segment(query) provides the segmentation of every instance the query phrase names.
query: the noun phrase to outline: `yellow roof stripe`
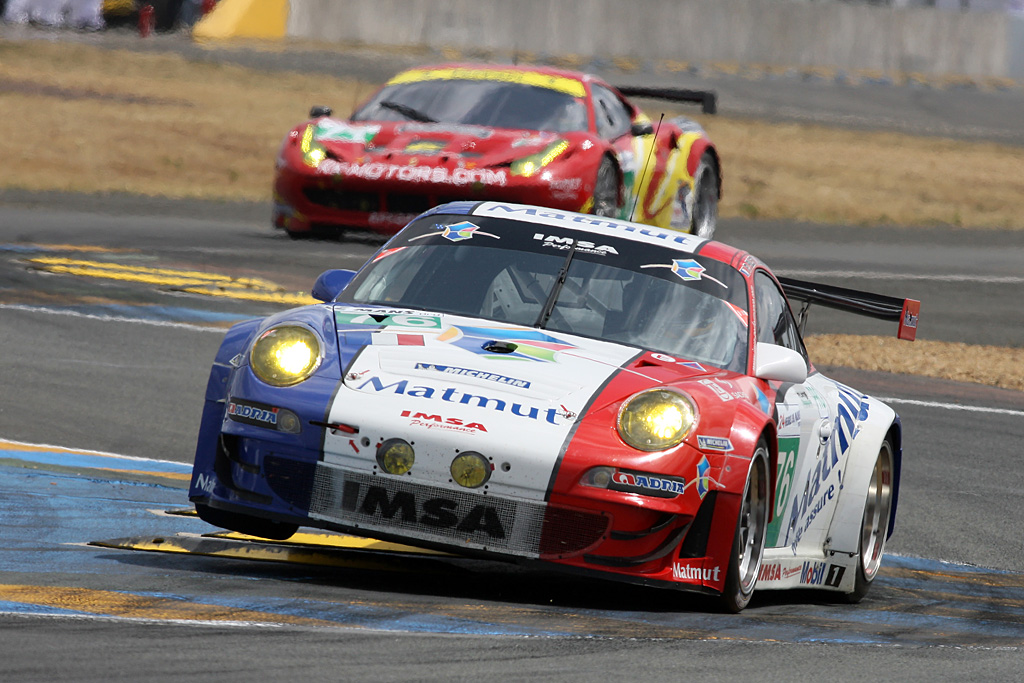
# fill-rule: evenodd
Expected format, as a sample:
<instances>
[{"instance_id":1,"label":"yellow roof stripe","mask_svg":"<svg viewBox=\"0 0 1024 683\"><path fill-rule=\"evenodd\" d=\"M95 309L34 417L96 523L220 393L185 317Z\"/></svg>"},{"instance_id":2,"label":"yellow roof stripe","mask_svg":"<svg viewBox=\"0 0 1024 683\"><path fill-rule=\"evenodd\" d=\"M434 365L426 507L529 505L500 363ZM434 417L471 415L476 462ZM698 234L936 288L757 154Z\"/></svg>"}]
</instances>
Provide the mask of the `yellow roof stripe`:
<instances>
[{"instance_id":1,"label":"yellow roof stripe","mask_svg":"<svg viewBox=\"0 0 1024 683\"><path fill-rule=\"evenodd\" d=\"M575 97L582 97L586 94L582 81L571 78L530 71L523 71L510 69L446 68L444 69L415 69L398 74L388 82L388 85L436 80L485 80L507 82L545 88L565 93Z\"/></svg>"}]
</instances>

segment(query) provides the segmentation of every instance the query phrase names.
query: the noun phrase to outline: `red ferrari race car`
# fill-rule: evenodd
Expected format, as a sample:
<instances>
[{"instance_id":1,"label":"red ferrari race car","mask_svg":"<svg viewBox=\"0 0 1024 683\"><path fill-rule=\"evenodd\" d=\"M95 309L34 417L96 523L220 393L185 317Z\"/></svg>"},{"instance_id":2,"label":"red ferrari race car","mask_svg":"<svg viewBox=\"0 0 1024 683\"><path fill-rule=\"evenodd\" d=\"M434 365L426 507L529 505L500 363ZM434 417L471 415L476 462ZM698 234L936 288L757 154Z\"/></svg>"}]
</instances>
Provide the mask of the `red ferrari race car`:
<instances>
[{"instance_id":1,"label":"red ferrari race car","mask_svg":"<svg viewBox=\"0 0 1024 683\"><path fill-rule=\"evenodd\" d=\"M332 116L330 107L312 107L311 119L293 128L282 143L275 167L273 224L295 238L350 229L393 234L423 210L453 200L489 200L521 202L630 220L710 237L715 231L721 187L721 163L716 149L699 124L682 116L655 123L625 97L634 96L701 104L705 113L715 113L715 95L711 92L662 88L614 88L593 75L545 67L459 64L415 68L396 75L346 120Z\"/></svg>"}]
</instances>

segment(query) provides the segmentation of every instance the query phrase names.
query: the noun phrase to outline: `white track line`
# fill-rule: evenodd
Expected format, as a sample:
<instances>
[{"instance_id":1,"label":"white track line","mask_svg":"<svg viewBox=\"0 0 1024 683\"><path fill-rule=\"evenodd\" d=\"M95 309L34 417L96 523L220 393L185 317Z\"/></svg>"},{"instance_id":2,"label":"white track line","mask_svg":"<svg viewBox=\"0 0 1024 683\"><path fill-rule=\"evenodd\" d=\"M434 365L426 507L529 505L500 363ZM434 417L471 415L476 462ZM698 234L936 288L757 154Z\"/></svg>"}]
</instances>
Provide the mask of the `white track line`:
<instances>
[{"instance_id":1,"label":"white track line","mask_svg":"<svg viewBox=\"0 0 1024 683\"><path fill-rule=\"evenodd\" d=\"M950 282L974 282L990 284L1013 284L1024 283L1024 276L998 276L963 274L919 274L861 271L819 270L799 270L775 269L776 275L784 277L813 278L861 278L871 280L916 280Z\"/></svg>"},{"instance_id":2,"label":"white track line","mask_svg":"<svg viewBox=\"0 0 1024 683\"><path fill-rule=\"evenodd\" d=\"M893 397L877 397L882 401L888 403L895 403L962 411L1002 414L1024 417L1024 411L978 406L974 406L939 402L904 399Z\"/></svg>"},{"instance_id":3,"label":"white track line","mask_svg":"<svg viewBox=\"0 0 1024 683\"><path fill-rule=\"evenodd\" d=\"M207 332L213 332L224 335L228 328L212 327L171 321L157 320L151 320L140 318L132 318L121 316L111 316L83 313L78 311L53 309L34 306L13 304L0 304L0 309L17 310L28 312L43 313L54 315L63 315L90 319L108 322L120 322L141 324L153 326L170 327Z\"/></svg>"}]
</instances>

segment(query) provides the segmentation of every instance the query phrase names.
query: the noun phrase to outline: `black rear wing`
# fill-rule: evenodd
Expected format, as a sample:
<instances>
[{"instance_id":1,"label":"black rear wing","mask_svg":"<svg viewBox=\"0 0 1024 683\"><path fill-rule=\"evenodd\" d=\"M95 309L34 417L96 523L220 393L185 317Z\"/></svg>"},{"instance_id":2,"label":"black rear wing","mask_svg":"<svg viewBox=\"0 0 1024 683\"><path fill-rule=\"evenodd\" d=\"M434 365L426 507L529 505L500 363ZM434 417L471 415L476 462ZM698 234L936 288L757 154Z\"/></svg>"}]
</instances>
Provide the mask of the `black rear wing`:
<instances>
[{"instance_id":1,"label":"black rear wing","mask_svg":"<svg viewBox=\"0 0 1024 683\"><path fill-rule=\"evenodd\" d=\"M615 86L620 93L627 97L643 97L678 102L702 104L702 114L717 114L717 97L715 92L711 91L695 90L676 88L632 86Z\"/></svg>"},{"instance_id":2,"label":"black rear wing","mask_svg":"<svg viewBox=\"0 0 1024 683\"><path fill-rule=\"evenodd\" d=\"M873 293L788 278L779 277L778 280L789 299L805 302L798 315L798 321L802 334L806 318L807 310L811 304L820 304L827 307L884 320L898 321L897 338L912 341L916 338L920 307L920 301L887 296Z\"/></svg>"}]
</instances>

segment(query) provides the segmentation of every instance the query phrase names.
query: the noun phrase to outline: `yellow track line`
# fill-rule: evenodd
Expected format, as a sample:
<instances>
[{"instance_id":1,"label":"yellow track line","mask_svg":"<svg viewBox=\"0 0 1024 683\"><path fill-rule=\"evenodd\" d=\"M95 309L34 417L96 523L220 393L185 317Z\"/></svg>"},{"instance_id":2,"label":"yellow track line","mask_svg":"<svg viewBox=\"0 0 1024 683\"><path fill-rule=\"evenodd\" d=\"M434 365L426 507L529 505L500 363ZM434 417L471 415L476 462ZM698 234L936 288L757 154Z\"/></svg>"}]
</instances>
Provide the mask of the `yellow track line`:
<instances>
[{"instance_id":1,"label":"yellow track line","mask_svg":"<svg viewBox=\"0 0 1024 683\"><path fill-rule=\"evenodd\" d=\"M339 534L299 532L284 541L272 541L272 543L284 545L302 545L334 548L353 549L387 552L394 552L455 557L449 553L360 537ZM205 537L271 543L264 539L234 532L222 532L203 535Z\"/></svg>"},{"instance_id":2,"label":"yellow track line","mask_svg":"<svg viewBox=\"0 0 1024 683\"><path fill-rule=\"evenodd\" d=\"M99 615L133 618L166 620L243 622L313 626L340 626L335 622L214 605L204 605L176 599L135 595L125 593L65 586L51 587L24 585L0 584L0 600L51 607Z\"/></svg>"},{"instance_id":3,"label":"yellow track line","mask_svg":"<svg viewBox=\"0 0 1024 683\"><path fill-rule=\"evenodd\" d=\"M317 302L310 295L299 292L286 292L284 288L270 281L257 278L238 278L217 273L209 273L198 271L169 269L72 259L60 257L40 257L27 260L30 264L46 272L133 282L172 287L185 292L209 296L217 296L243 300L294 305L305 305Z\"/></svg>"}]
</instances>

